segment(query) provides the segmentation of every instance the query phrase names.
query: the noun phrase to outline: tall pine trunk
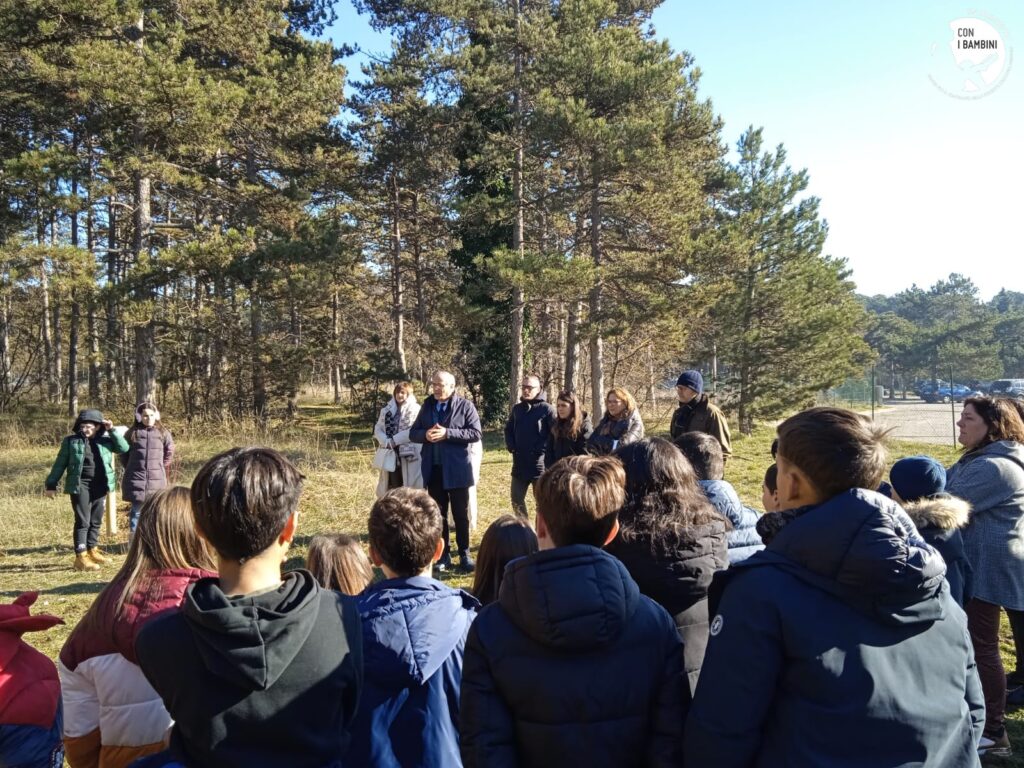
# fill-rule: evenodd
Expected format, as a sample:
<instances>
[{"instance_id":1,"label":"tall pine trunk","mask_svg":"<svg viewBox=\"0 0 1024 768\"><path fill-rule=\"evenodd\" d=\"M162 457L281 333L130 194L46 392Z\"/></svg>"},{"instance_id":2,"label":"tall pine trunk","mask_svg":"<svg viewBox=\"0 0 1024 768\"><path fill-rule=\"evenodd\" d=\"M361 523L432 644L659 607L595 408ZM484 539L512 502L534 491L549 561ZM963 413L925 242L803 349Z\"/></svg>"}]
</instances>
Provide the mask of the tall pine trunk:
<instances>
[{"instance_id":1,"label":"tall pine trunk","mask_svg":"<svg viewBox=\"0 0 1024 768\"><path fill-rule=\"evenodd\" d=\"M512 248L516 255L518 267L522 268L524 260L524 155L522 78L523 67L522 54L520 45L522 0L513 0L516 32L516 43L514 57L513 107L515 124L515 152L513 172L513 190L515 209L512 234ZM514 406L519 400L519 387L523 374L523 338L525 299L521 286L513 286L510 336L511 352L510 381L510 405Z\"/></svg>"},{"instance_id":2,"label":"tall pine trunk","mask_svg":"<svg viewBox=\"0 0 1024 768\"><path fill-rule=\"evenodd\" d=\"M113 193L108 200L107 277L105 343L105 375L106 387L105 404L109 406L114 404L114 395L120 375L119 335L117 307L113 287L119 283L119 260L115 196Z\"/></svg>"},{"instance_id":3,"label":"tall pine trunk","mask_svg":"<svg viewBox=\"0 0 1024 768\"><path fill-rule=\"evenodd\" d=\"M401 211L400 200L401 190L398 183L397 174L391 174L391 236L392 258L392 308L394 343L394 355L402 371L406 371L406 360L404 334L403 280L401 266L401 227L400 223Z\"/></svg>"},{"instance_id":4,"label":"tall pine trunk","mask_svg":"<svg viewBox=\"0 0 1024 768\"><path fill-rule=\"evenodd\" d=\"M44 354L44 374L47 385L47 397L49 402L55 402L57 381L53 378L53 358L54 354L51 329L51 320L50 315L51 311L49 275L44 259L40 266L40 287L42 310L40 331Z\"/></svg>"},{"instance_id":5,"label":"tall pine trunk","mask_svg":"<svg viewBox=\"0 0 1024 768\"><path fill-rule=\"evenodd\" d=\"M151 317L148 321L135 327L135 388L136 402L153 402L156 394L156 353L155 320ZM137 268L144 255L148 258L151 223L151 179L141 169L135 176L133 257ZM141 156L145 127L138 121L133 128L136 153ZM144 44L144 16L140 14L135 25L139 36L135 44L141 57ZM151 289L139 290L139 298L145 301L152 301L156 297Z\"/></svg>"},{"instance_id":6,"label":"tall pine trunk","mask_svg":"<svg viewBox=\"0 0 1024 768\"><path fill-rule=\"evenodd\" d=\"M333 389L333 401L335 405L341 404L341 369L339 363L340 319L338 290L332 292L332 304L331 345L330 368L331 382Z\"/></svg>"},{"instance_id":7,"label":"tall pine trunk","mask_svg":"<svg viewBox=\"0 0 1024 768\"><path fill-rule=\"evenodd\" d=\"M604 381L603 338L601 331L601 319L603 299L603 283L602 266L603 260L602 243L602 212L599 181L595 174L591 196L590 217L590 237L591 257L595 272L594 284L589 293L590 341L591 382L592 396L592 411L597 419L603 411Z\"/></svg>"}]
</instances>

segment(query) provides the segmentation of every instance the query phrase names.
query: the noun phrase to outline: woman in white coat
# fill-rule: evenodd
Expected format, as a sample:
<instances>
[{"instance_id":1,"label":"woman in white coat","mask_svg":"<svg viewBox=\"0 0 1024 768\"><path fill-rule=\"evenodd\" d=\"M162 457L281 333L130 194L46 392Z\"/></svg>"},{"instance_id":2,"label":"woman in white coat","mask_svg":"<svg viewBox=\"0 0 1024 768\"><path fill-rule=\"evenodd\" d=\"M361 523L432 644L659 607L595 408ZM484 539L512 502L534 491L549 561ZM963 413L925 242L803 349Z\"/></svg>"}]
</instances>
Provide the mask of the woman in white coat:
<instances>
[{"instance_id":1,"label":"woman in white coat","mask_svg":"<svg viewBox=\"0 0 1024 768\"><path fill-rule=\"evenodd\" d=\"M374 430L374 436L380 447L389 447L396 451L397 455L396 467L394 471L381 470L376 492L378 498L384 495L388 490L399 487L423 488L420 460L421 445L409 442L409 429L416 419L420 409L410 382L401 382L395 386L392 399L382 408Z\"/></svg>"}]
</instances>

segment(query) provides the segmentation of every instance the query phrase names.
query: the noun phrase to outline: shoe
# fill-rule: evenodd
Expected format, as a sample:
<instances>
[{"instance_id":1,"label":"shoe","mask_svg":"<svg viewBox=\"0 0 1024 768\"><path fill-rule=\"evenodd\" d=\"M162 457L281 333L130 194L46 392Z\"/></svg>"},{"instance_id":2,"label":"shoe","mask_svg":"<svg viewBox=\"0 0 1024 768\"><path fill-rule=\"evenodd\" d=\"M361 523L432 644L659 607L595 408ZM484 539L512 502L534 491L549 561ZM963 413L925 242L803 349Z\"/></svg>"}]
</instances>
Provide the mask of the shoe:
<instances>
[{"instance_id":1,"label":"shoe","mask_svg":"<svg viewBox=\"0 0 1024 768\"><path fill-rule=\"evenodd\" d=\"M100 570L100 566L92 560L87 551L76 553L73 569L77 571L93 571Z\"/></svg>"},{"instance_id":2,"label":"shoe","mask_svg":"<svg viewBox=\"0 0 1024 768\"><path fill-rule=\"evenodd\" d=\"M436 563L434 567L437 572L443 573L453 569L453 563L450 554L447 550L440 560Z\"/></svg>"},{"instance_id":3,"label":"shoe","mask_svg":"<svg viewBox=\"0 0 1024 768\"><path fill-rule=\"evenodd\" d=\"M1006 702L1006 711L1014 711L1024 706L1024 686L1018 685L1007 689Z\"/></svg>"},{"instance_id":4,"label":"shoe","mask_svg":"<svg viewBox=\"0 0 1024 768\"><path fill-rule=\"evenodd\" d=\"M471 557L468 549L460 551L460 561L459 570L463 573L473 573L475 570L475 563Z\"/></svg>"},{"instance_id":5,"label":"shoe","mask_svg":"<svg viewBox=\"0 0 1024 768\"><path fill-rule=\"evenodd\" d=\"M1010 757L1012 754L1010 743L1004 725L999 730L991 735L983 735L978 745L978 753L980 757L984 759L991 758L999 758Z\"/></svg>"},{"instance_id":6,"label":"shoe","mask_svg":"<svg viewBox=\"0 0 1024 768\"><path fill-rule=\"evenodd\" d=\"M88 549L88 555L96 564L104 564L110 561L110 558L100 551L99 547L96 547Z\"/></svg>"}]
</instances>

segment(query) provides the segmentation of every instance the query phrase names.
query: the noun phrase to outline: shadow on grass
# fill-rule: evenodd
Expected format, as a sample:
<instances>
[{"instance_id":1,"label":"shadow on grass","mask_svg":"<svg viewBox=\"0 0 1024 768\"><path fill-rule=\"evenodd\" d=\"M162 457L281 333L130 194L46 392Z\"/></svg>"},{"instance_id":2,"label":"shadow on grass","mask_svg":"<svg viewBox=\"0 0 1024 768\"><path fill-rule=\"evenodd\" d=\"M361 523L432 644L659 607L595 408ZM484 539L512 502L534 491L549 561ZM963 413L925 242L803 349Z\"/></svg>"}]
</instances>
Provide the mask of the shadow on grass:
<instances>
[{"instance_id":1,"label":"shadow on grass","mask_svg":"<svg viewBox=\"0 0 1024 768\"><path fill-rule=\"evenodd\" d=\"M38 590L41 596L56 595L63 595L67 596L78 595L93 595L98 594L101 590L107 586L107 582L103 581L95 582L81 582L57 586ZM16 597L28 590L8 590L0 592L0 597ZM48 569L35 568L34 572L44 571ZM67 570L65 567L58 570Z\"/></svg>"}]
</instances>

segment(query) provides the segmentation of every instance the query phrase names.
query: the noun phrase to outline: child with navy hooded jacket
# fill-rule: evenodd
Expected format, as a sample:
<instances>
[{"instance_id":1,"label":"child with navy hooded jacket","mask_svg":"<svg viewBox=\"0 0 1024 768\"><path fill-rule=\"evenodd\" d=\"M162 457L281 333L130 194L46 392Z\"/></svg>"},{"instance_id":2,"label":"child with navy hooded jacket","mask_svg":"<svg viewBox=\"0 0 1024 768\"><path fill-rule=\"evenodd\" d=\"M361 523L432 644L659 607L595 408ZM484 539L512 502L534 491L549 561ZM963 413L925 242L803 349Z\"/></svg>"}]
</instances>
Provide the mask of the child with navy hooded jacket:
<instances>
[{"instance_id":1,"label":"child with navy hooded jacket","mask_svg":"<svg viewBox=\"0 0 1024 768\"><path fill-rule=\"evenodd\" d=\"M479 602L465 591L450 588L432 578L432 567L444 554L443 524L437 504L426 491L404 487L390 491L373 505L368 524L371 561L383 570L386 579L368 587L358 598L363 630L364 686L353 728L348 764L378 768L461 766L458 721L464 645Z\"/></svg>"},{"instance_id":2,"label":"child with navy hooded jacket","mask_svg":"<svg viewBox=\"0 0 1024 768\"><path fill-rule=\"evenodd\" d=\"M722 767L786 765L790 768L925 765L935 768L979 766L977 747L984 723L984 702L964 613L949 594L942 557L922 540L896 502L875 492L887 466L882 431L865 416L837 408L812 408L786 420L778 428L778 497L781 511L764 514L757 524L767 548L719 573L712 585L710 640L686 728L685 765Z\"/></svg>"}]
</instances>

